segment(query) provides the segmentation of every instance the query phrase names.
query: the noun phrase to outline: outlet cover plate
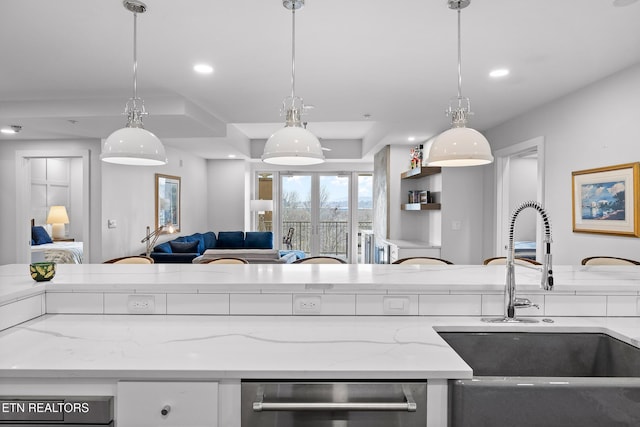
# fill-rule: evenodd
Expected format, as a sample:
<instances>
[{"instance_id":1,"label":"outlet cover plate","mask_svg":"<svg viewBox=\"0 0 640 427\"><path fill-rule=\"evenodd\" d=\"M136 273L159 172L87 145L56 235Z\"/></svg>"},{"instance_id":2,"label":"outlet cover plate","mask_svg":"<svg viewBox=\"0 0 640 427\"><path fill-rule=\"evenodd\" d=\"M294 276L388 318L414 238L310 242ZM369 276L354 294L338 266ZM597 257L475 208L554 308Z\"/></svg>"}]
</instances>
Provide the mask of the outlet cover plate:
<instances>
[{"instance_id":1,"label":"outlet cover plate","mask_svg":"<svg viewBox=\"0 0 640 427\"><path fill-rule=\"evenodd\" d=\"M295 295L294 298L294 314L321 314L321 297L316 295Z\"/></svg>"},{"instance_id":2,"label":"outlet cover plate","mask_svg":"<svg viewBox=\"0 0 640 427\"><path fill-rule=\"evenodd\" d=\"M151 314L155 313L155 297L152 295L129 295L128 297L127 304L128 312L132 314Z\"/></svg>"}]
</instances>

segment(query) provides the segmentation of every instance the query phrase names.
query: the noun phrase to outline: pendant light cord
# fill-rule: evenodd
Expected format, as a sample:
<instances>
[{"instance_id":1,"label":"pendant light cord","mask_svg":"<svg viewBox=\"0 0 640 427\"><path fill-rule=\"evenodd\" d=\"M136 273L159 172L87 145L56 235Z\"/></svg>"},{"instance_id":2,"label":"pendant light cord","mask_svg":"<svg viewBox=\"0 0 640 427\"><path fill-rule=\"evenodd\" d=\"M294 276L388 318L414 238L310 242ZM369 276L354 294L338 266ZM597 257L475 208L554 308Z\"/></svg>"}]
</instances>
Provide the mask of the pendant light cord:
<instances>
[{"instance_id":1,"label":"pendant light cord","mask_svg":"<svg viewBox=\"0 0 640 427\"><path fill-rule=\"evenodd\" d=\"M133 33L134 31L133 44L133 99L136 100L137 98L137 14L135 11L133 14L134 18Z\"/></svg>"},{"instance_id":2,"label":"pendant light cord","mask_svg":"<svg viewBox=\"0 0 640 427\"><path fill-rule=\"evenodd\" d=\"M292 100L295 99L295 11L296 9L294 5L292 8L292 60L291 83L291 96Z\"/></svg>"},{"instance_id":3,"label":"pendant light cord","mask_svg":"<svg viewBox=\"0 0 640 427\"><path fill-rule=\"evenodd\" d=\"M460 104L462 97L462 72L461 61L462 63L461 56L461 9L457 9L458 19L458 101Z\"/></svg>"}]
</instances>

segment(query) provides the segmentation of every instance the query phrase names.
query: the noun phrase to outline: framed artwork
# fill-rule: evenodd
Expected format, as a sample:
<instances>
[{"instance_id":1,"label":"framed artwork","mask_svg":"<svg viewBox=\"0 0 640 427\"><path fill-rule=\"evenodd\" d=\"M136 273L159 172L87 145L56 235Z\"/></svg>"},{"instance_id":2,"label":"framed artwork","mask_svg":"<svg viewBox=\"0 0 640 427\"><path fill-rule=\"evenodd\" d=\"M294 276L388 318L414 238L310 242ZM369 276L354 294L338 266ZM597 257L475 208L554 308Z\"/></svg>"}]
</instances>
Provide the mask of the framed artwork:
<instances>
[{"instance_id":1,"label":"framed artwork","mask_svg":"<svg viewBox=\"0 0 640 427\"><path fill-rule=\"evenodd\" d=\"M181 209L180 211L181 189L181 178L177 176L164 175L160 174L155 174L155 205L156 217L155 226L157 230L162 225L173 225L176 232L180 231Z\"/></svg>"},{"instance_id":2,"label":"framed artwork","mask_svg":"<svg viewBox=\"0 0 640 427\"><path fill-rule=\"evenodd\" d=\"M639 197L640 185L640 162L572 172L573 232L597 233L623 236L640 237L639 225L640 221Z\"/></svg>"}]
</instances>

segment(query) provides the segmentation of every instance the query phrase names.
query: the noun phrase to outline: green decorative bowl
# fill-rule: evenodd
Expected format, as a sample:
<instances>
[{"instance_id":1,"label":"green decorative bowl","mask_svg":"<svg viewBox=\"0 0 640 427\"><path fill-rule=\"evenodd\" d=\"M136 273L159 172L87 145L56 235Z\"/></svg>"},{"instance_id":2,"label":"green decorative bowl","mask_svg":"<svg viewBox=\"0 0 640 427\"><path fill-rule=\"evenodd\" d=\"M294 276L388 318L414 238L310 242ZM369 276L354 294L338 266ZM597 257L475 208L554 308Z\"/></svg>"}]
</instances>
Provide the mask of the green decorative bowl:
<instances>
[{"instance_id":1,"label":"green decorative bowl","mask_svg":"<svg viewBox=\"0 0 640 427\"><path fill-rule=\"evenodd\" d=\"M30 263L30 274L33 279L38 282L47 281L51 280L55 276L56 268L56 262L40 262L36 263Z\"/></svg>"}]
</instances>

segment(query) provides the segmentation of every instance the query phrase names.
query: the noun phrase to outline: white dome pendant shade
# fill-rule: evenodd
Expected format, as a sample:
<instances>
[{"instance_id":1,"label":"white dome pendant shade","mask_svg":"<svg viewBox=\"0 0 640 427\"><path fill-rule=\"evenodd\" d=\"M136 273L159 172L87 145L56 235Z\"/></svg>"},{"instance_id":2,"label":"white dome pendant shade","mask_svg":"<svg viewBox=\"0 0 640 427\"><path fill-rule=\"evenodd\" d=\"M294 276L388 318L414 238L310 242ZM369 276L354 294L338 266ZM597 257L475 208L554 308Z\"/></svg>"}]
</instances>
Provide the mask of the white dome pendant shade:
<instances>
[{"instance_id":1,"label":"white dome pendant shade","mask_svg":"<svg viewBox=\"0 0 640 427\"><path fill-rule=\"evenodd\" d=\"M104 141L100 158L104 162L127 165L154 166L167 164L167 158L163 144L156 135L144 128L142 121L142 116L147 114L144 107L144 101L137 97L137 14L146 12L146 4L136 0L123 0L123 6L134 14L133 74L133 96L127 103L124 114L128 117L126 127L115 131Z\"/></svg>"},{"instance_id":2,"label":"white dome pendant shade","mask_svg":"<svg viewBox=\"0 0 640 427\"><path fill-rule=\"evenodd\" d=\"M464 127L454 127L443 132L435 138L429 152L428 161L428 166L439 166L452 167L484 165L493 162L493 158L488 140L479 132L473 129Z\"/></svg>"},{"instance_id":3,"label":"white dome pendant shade","mask_svg":"<svg viewBox=\"0 0 640 427\"><path fill-rule=\"evenodd\" d=\"M262 159L265 163L287 165L308 165L319 164L325 161L320 142L317 137L303 127L287 126L274 133L267 141Z\"/></svg>"},{"instance_id":4,"label":"white dome pendant shade","mask_svg":"<svg viewBox=\"0 0 640 427\"><path fill-rule=\"evenodd\" d=\"M114 132L105 140L102 151L101 158L104 162L127 165L137 165L150 166L163 165L167 163L167 159L164 147L161 141L152 132L140 127L125 127Z\"/></svg>"},{"instance_id":5,"label":"white dome pendant shade","mask_svg":"<svg viewBox=\"0 0 640 427\"><path fill-rule=\"evenodd\" d=\"M272 134L265 144L262 161L266 163L279 165L296 166L313 165L323 163L325 159L321 145L317 137L309 131L302 125L301 116L305 111L303 100L295 95L295 11L304 6L304 0L283 0L283 6L292 11L292 62L291 85L291 96L284 100L281 112L286 114L286 126Z\"/></svg>"},{"instance_id":6,"label":"white dome pendant shade","mask_svg":"<svg viewBox=\"0 0 640 427\"><path fill-rule=\"evenodd\" d=\"M266 163L272 164L297 166L319 164L324 162L324 156L321 145L317 137L303 127L300 118L300 109L295 104L296 99L292 99L292 104L287 110L287 121L285 127L275 132L266 142L262 159Z\"/></svg>"},{"instance_id":7,"label":"white dome pendant shade","mask_svg":"<svg viewBox=\"0 0 640 427\"><path fill-rule=\"evenodd\" d=\"M458 11L458 97L451 100L447 113L452 119L452 128L443 132L434 139L428 154L427 165L437 167L458 167L482 165L492 163L494 159L492 155L489 141L479 132L466 126L468 116L472 115L469 99L462 97L460 22L461 10L469 5L471 0L448 0L449 8Z\"/></svg>"}]
</instances>

